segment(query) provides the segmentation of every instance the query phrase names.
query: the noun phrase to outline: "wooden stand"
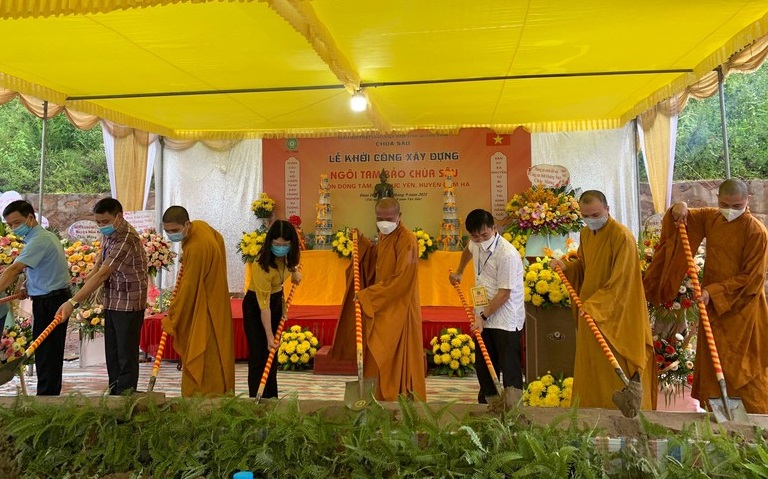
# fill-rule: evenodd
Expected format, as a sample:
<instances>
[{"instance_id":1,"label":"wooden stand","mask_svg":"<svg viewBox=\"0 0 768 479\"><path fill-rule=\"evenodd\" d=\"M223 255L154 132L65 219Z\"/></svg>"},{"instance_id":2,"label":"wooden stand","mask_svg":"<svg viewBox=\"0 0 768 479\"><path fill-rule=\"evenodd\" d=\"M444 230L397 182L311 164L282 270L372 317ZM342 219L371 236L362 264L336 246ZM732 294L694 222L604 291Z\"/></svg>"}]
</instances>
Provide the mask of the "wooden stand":
<instances>
[{"instance_id":1,"label":"wooden stand","mask_svg":"<svg viewBox=\"0 0 768 479\"><path fill-rule=\"evenodd\" d=\"M573 377L576 346L576 330L572 310L564 307L539 308L526 303L525 343L526 347L526 364L525 369L526 381L530 382L550 372L554 377Z\"/></svg>"}]
</instances>

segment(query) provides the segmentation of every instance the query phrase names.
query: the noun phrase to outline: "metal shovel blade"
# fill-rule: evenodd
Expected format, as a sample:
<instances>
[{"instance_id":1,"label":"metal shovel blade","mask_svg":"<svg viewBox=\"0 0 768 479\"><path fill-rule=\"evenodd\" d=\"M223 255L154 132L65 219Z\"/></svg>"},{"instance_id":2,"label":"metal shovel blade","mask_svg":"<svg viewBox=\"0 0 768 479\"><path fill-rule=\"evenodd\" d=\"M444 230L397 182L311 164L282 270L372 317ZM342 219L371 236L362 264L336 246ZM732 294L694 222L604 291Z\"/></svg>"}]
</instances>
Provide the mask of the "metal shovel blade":
<instances>
[{"instance_id":1,"label":"metal shovel blade","mask_svg":"<svg viewBox=\"0 0 768 479\"><path fill-rule=\"evenodd\" d=\"M625 417L630 418L636 417L640 409L643 395L642 384L639 380L639 376L636 373L623 390L614 392L612 399L613 401Z\"/></svg>"},{"instance_id":2,"label":"metal shovel blade","mask_svg":"<svg viewBox=\"0 0 768 479\"><path fill-rule=\"evenodd\" d=\"M352 410L359 411L364 409L376 402L374 395L376 388L376 379L374 378L363 379L361 387L360 381L351 381L346 383L344 400L347 407Z\"/></svg>"},{"instance_id":3,"label":"metal shovel blade","mask_svg":"<svg viewBox=\"0 0 768 479\"><path fill-rule=\"evenodd\" d=\"M715 417L717 423L722 423L730 421L745 422L749 422L750 420L742 402L740 398L726 397L724 401L720 396L715 398L710 398L708 401L710 408Z\"/></svg>"},{"instance_id":4,"label":"metal shovel blade","mask_svg":"<svg viewBox=\"0 0 768 479\"><path fill-rule=\"evenodd\" d=\"M12 380L22 366L23 368L24 362L17 359L16 360L7 362L0 367L0 385L5 384Z\"/></svg>"}]
</instances>

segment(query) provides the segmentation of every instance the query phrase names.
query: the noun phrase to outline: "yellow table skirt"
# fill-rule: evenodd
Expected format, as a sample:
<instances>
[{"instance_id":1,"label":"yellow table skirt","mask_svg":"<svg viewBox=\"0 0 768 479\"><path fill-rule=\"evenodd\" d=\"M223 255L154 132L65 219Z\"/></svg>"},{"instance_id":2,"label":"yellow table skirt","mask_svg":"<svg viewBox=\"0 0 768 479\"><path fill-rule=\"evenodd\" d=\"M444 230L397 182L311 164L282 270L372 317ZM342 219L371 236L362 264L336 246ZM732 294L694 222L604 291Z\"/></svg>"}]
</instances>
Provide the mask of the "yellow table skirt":
<instances>
[{"instance_id":1,"label":"yellow table skirt","mask_svg":"<svg viewBox=\"0 0 768 479\"><path fill-rule=\"evenodd\" d=\"M329 306L341 304L345 289L345 271L351 264L351 260L340 258L336 253L326 250L307 250L301 252L301 259L303 279L294 296L293 305L318 305ZM430 254L427 260L419 260L419 287L421 306L462 306L455 290L448 280L449 269L456 270L462 252L451 252L437 251ZM474 285L474 275L471 261L465 270L461 288L466 292ZM250 281L252 263L246 265L244 288L245 291ZM286 280L286 292L290 287L290 283Z\"/></svg>"}]
</instances>

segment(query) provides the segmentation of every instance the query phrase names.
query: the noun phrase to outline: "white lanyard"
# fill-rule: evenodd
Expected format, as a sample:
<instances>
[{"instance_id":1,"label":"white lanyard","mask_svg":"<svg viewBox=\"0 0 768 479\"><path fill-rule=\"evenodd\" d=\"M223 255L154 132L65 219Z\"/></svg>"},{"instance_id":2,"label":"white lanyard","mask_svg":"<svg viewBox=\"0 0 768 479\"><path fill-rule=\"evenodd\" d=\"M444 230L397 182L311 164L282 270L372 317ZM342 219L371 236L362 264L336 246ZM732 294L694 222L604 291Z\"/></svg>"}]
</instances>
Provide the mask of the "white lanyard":
<instances>
[{"instance_id":1,"label":"white lanyard","mask_svg":"<svg viewBox=\"0 0 768 479\"><path fill-rule=\"evenodd\" d=\"M490 250L490 254L488 256L482 264L481 266L480 259L478 256L478 274L477 272L478 277L482 274L482 270L485 266L495 251L495 248L501 236L497 233L496 234L496 238L494 242L489 249ZM482 247L479 247L480 251L482 252Z\"/></svg>"}]
</instances>

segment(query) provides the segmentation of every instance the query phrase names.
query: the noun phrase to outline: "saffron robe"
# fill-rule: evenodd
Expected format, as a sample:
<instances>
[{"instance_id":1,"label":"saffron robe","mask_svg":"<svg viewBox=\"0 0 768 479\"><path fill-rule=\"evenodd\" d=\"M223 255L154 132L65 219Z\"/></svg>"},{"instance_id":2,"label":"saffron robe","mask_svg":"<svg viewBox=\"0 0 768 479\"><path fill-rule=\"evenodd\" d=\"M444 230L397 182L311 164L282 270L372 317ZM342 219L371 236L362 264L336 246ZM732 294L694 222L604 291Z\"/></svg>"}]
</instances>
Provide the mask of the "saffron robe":
<instances>
[{"instance_id":1,"label":"saffron robe","mask_svg":"<svg viewBox=\"0 0 768 479\"><path fill-rule=\"evenodd\" d=\"M169 307L168 314L163 321L163 329L174 337L173 347L181 357L183 365L181 391L186 398L196 394L208 395L225 394L234 391L235 382L234 363L234 336L227 277L225 246L222 235L203 221L193 221L182 243L184 270L175 299Z\"/></svg>"},{"instance_id":2,"label":"saffron robe","mask_svg":"<svg viewBox=\"0 0 768 479\"><path fill-rule=\"evenodd\" d=\"M584 310L592 316L621 367L629 378L638 372L643 389L641 409L652 409L655 405L656 391L653 386L654 360L650 323L643 288L640 265L635 238L626 227L609 217L605 225L596 232L584 227L580 233L579 259L567 264L566 275L581 299ZM623 389L624 385L615 372L583 317L576 313L577 329L577 340L574 373L573 397L578 399L580 407L606 408L617 409L611 398L615 391Z\"/></svg>"},{"instance_id":3,"label":"saffron robe","mask_svg":"<svg viewBox=\"0 0 768 479\"><path fill-rule=\"evenodd\" d=\"M689 208L687 223L689 241L694 255L703 238L707 238L705 263L702 286L711 295L707 309L729 396L741 398L748 413L768 414L768 306L764 287L768 265L768 233L763 225L747 211L729 223L716 208ZM663 221L660 245L646 273L644 281L648 299L652 304L661 304L675 297L678 289L686 274L687 264L678 229L669 211ZM707 399L721 396L703 329L699 328L691 396L704 403Z\"/></svg>"},{"instance_id":4,"label":"saffron robe","mask_svg":"<svg viewBox=\"0 0 768 479\"><path fill-rule=\"evenodd\" d=\"M422 324L418 284L418 245L414 234L401 224L391 234L380 236L379 245L372 245L365 237L360 237L359 244L362 289L356 294L361 306L364 331L364 377L378 377L376 399L395 402L399 395L415 395L417 399L426 400L426 386L424 374L424 353L422 339ZM353 287L349 280L333 350L333 358L355 357Z\"/></svg>"}]
</instances>

